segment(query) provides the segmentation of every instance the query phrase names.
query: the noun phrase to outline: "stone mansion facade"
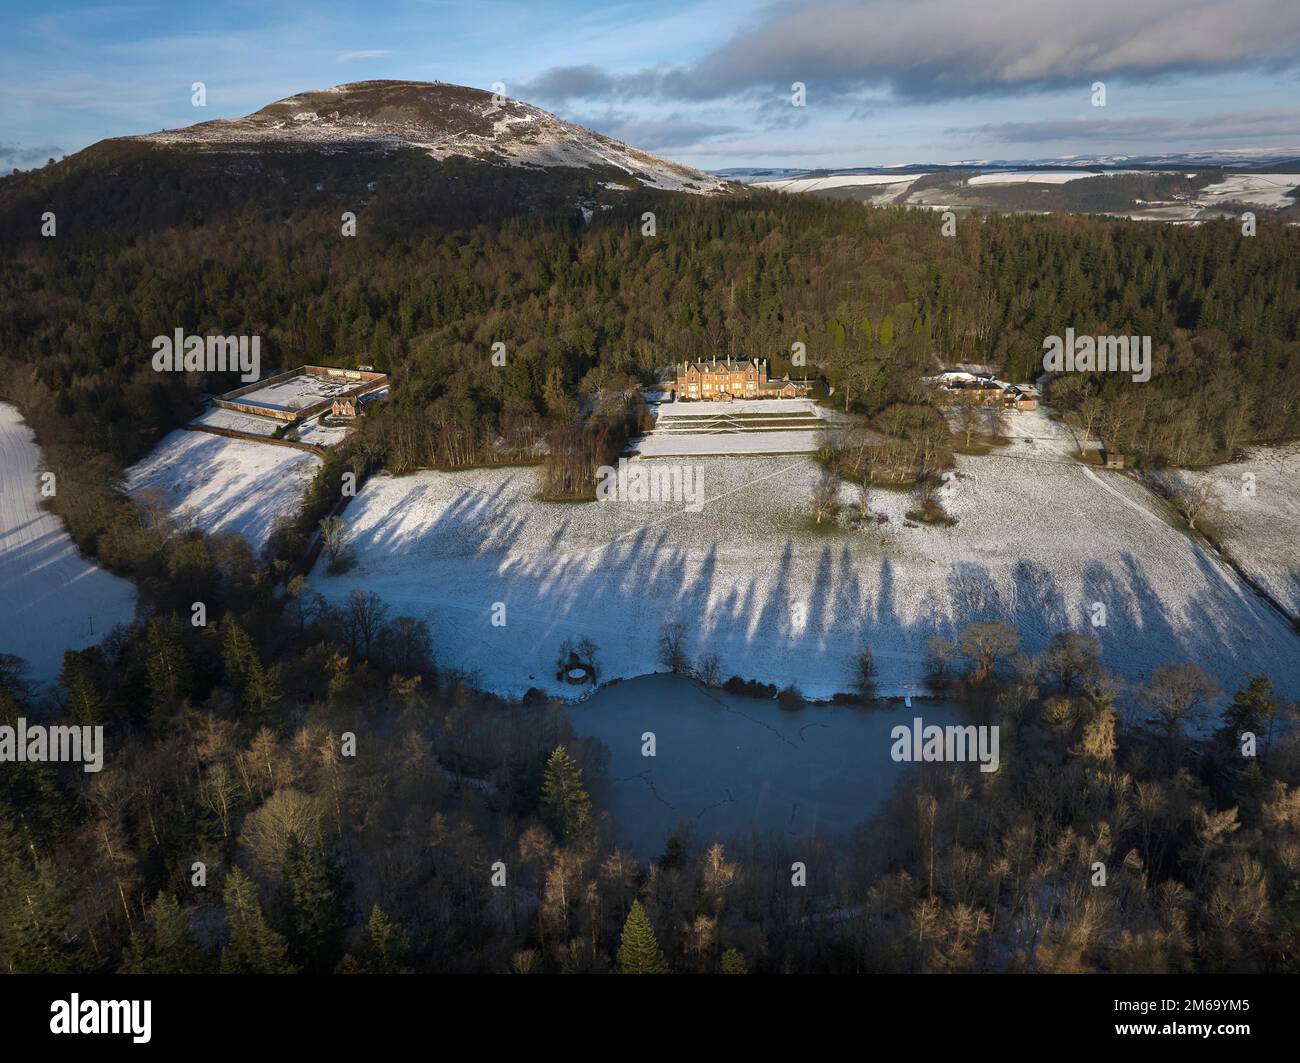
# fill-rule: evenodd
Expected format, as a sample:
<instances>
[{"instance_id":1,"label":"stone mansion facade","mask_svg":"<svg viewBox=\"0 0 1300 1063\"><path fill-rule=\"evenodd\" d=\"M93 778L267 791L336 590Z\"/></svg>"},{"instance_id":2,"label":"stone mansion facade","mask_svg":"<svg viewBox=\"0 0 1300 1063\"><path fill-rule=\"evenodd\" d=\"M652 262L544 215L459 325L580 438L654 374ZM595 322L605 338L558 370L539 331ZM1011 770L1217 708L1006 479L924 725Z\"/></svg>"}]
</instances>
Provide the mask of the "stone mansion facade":
<instances>
[{"instance_id":1,"label":"stone mansion facade","mask_svg":"<svg viewBox=\"0 0 1300 1063\"><path fill-rule=\"evenodd\" d=\"M677 400L702 400L725 401L744 398L792 398L806 396L809 390L807 381L793 381L787 376L779 380L769 380L766 359L714 359L680 363L676 367L675 396Z\"/></svg>"}]
</instances>

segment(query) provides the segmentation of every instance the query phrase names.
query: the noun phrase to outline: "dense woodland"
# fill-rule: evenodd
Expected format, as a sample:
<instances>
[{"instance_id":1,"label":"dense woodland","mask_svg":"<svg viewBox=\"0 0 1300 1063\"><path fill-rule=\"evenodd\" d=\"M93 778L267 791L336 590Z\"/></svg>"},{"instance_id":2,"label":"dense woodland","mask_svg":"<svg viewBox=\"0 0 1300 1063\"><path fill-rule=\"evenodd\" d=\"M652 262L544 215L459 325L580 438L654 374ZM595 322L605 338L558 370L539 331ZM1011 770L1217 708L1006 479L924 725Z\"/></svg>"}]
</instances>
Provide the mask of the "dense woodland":
<instances>
[{"instance_id":1,"label":"dense woodland","mask_svg":"<svg viewBox=\"0 0 1300 1063\"><path fill-rule=\"evenodd\" d=\"M195 394L231 381L159 377L148 364L149 339L182 326L193 333L260 334L269 369L303 363L372 364L395 373L399 387L373 432L398 465L481 462L483 441L567 425L601 387L652 382L654 371L684 357L766 357L780 376L795 342L807 344L808 368L835 388L832 403L869 416L916 398L916 376L945 362L997 363L1015 380L1039 375L1044 337L1065 332L1153 336L1153 379L1139 386L1121 375L1067 375L1055 382L1053 401L1072 409L1099 395L1110 414L1105 427L1121 447L1153 463L1193 464L1221 460L1244 442L1300 435L1300 233L1266 222L1252 238L1228 221L1189 228L1073 217L971 216L946 238L935 215L743 190L715 198L601 188L602 173L545 175L465 163L438 164L413 152L358 156L198 154L108 141L53 167L0 179L0 239L9 251L0 267L0 346L5 394L20 401L44 442L89 446L128 463L191 410ZM356 237L343 237L338 219L345 209L359 217ZM58 236L40 236L41 213L56 214ZM506 366L491 363L491 344L505 344ZM642 236L646 211L655 213L655 236ZM596 208L584 226L578 203Z\"/></svg>"},{"instance_id":2,"label":"dense woodland","mask_svg":"<svg viewBox=\"0 0 1300 1063\"><path fill-rule=\"evenodd\" d=\"M985 775L973 764L922 766L882 815L847 839L743 838L724 846L692 839L685 824L648 864L619 848L601 809L607 781L602 747L572 736L562 707L539 697L510 705L475 692L465 677L434 667L423 626L359 592L343 609L326 606L299 580L283 596L241 587L247 606L200 630L165 614L66 659L58 705L28 695L14 661L0 661L0 718L53 716L104 723L110 744L101 774L35 764L8 765L0 777L0 968L15 971L333 972L648 972L1295 971L1300 967L1300 705L1281 706L1262 677L1236 693L1217 732L1195 741L1188 732L1219 692L1193 664L1156 668L1148 685L1119 694L1087 636L1059 635L1037 659L1018 654L1016 633L995 624L971 624L955 643L932 646L931 682L978 721L1001 726L1001 770ZM1256 756L1243 757L1238 735L1258 735ZM794 862L806 865L807 885L793 885ZM784 702L813 721L820 709Z\"/></svg>"},{"instance_id":3,"label":"dense woodland","mask_svg":"<svg viewBox=\"0 0 1300 1063\"><path fill-rule=\"evenodd\" d=\"M636 388L679 357L766 356L779 376L796 341L838 405L929 463L943 460L938 417L918 379L945 361L1000 362L1014 378L1035 377L1047 333L1151 333L1157 352L1151 382L1075 377L1052 383L1052 400L1148 464L1220 461L1244 443L1300 435L1300 313L1295 232L1267 223L1250 239L1229 223L1184 229L1073 218L968 218L946 239L933 215L742 191L717 199L599 188L600 174L533 174L396 153L370 156L194 156L110 142L50 168L0 180L0 396L21 406L60 481L55 506L80 546L140 584L145 617L92 650L68 653L57 693L29 690L19 661L0 659L0 717L104 724L110 747L102 774L25 763L0 773L0 968L24 971L636 971L1295 970L1300 912L1300 759L1292 719L1261 681L1238 693L1222 733L1194 742L1186 729L1215 693L1193 672L1160 673L1148 689L1118 693L1087 647L1061 638L1039 660L1017 656L1014 633L980 630L935 651L933 683L1003 730L1003 770L927 769L887 815L847 842L744 839L725 849L678 836L648 865L618 849L602 811L602 751L574 738L559 707L537 696L512 705L480 693L452 662L434 662L424 626L364 594L330 608L293 571L307 533L334 503L340 472L544 460L548 494L580 498L591 471L642 422ZM395 375L394 395L325 461L302 512L257 559L242 540L176 528L162 507L129 503L117 491L122 470L231 380L153 372L148 341L175 330L263 336L264 370L307 362L374 365ZM1276 716L1278 737L1246 761L1231 740L1243 728L1266 734ZM358 236L339 235L343 210L358 213ZM790 887L793 860L807 863L808 886ZM38 235L44 210L58 217L57 237ZM1091 886L1093 862L1107 864L1108 886ZM193 602L207 604L207 624L190 624ZM656 236L641 236L645 211L656 214Z\"/></svg>"}]
</instances>

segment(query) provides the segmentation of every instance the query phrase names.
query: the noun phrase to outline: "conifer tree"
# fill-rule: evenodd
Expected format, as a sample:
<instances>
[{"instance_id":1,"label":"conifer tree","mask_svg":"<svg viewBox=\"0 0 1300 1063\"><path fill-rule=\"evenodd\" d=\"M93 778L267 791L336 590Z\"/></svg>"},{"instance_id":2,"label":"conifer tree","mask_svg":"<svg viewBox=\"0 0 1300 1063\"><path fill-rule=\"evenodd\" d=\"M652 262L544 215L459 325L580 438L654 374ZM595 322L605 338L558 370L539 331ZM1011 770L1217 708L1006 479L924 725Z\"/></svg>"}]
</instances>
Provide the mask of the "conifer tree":
<instances>
[{"instance_id":1,"label":"conifer tree","mask_svg":"<svg viewBox=\"0 0 1300 1063\"><path fill-rule=\"evenodd\" d=\"M91 966L91 957L73 926L74 889L48 859L38 858L32 864L17 837L0 819L0 954L8 958L8 970L17 973L44 974L70 974L86 972Z\"/></svg>"},{"instance_id":2,"label":"conifer tree","mask_svg":"<svg viewBox=\"0 0 1300 1063\"><path fill-rule=\"evenodd\" d=\"M592 807L590 798L584 787L581 769L563 746L557 746L549 758L545 771L542 792L542 809L547 822L556 835L566 842L581 836L587 831L591 823Z\"/></svg>"},{"instance_id":3,"label":"conifer tree","mask_svg":"<svg viewBox=\"0 0 1300 1063\"><path fill-rule=\"evenodd\" d=\"M254 655L252 640L235 619L229 618L223 623L225 628L222 646L223 663L230 679L238 684L246 673L249 661Z\"/></svg>"},{"instance_id":4,"label":"conifer tree","mask_svg":"<svg viewBox=\"0 0 1300 1063\"><path fill-rule=\"evenodd\" d=\"M623 928L618 955L619 973L630 974L660 974L669 973L667 961L657 942L652 925L639 900L634 900Z\"/></svg>"},{"instance_id":5,"label":"conifer tree","mask_svg":"<svg viewBox=\"0 0 1300 1063\"><path fill-rule=\"evenodd\" d=\"M295 974L295 969L286 958L286 944L284 938L269 927L265 920L254 882L236 866L227 876L223 896L230 928L230 940L221 954L220 974Z\"/></svg>"},{"instance_id":6,"label":"conifer tree","mask_svg":"<svg viewBox=\"0 0 1300 1063\"><path fill-rule=\"evenodd\" d=\"M1272 681L1265 676L1250 675L1246 686L1236 692L1232 701L1223 711L1223 723L1219 733L1220 738L1229 746L1236 746L1241 740L1242 733L1250 732L1259 737L1259 733L1275 716L1278 706L1272 695Z\"/></svg>"},{"instance_id":7,"label":"conifer tree","mask_svg":"<svg viewBox=\"0 0 1300 1063\"><path fill-rule=\"evenodd\" d=\"M262 720L269 719L272 705L277 701L279 696L274 684L255 654L250 659L243 689L243 699L246 710L255 717Z\"/></svg>"},{"instance_id":8,"label":"conifer tree","mask_svg":"<svg viewBox=\"0 0 1300 1063\"><path fill-rule=\"evenodd\" d=\"M723 951L720 962L720 969L722 974L745 974L749 972L743 955L739 950L732 948Z\"/></svg>"},{"instance_id":9,"label":"conifer tree","mask_svg":"<svg viewBox=\"0 0 1300 1063\"><path fill-rule=\"evenodd\" d=\"M375 903L357 948L345 956L339 967L340 974L392 974L401 973L409 950L409 943L405 930L391 920L379 905Z\"/></svg>"},{"instance_id":10,"label":"conifer tree","mask_svg":"<svg viewBox=\"0 0 1300 1063\"><path fill-rule=\"evenodd\" d=\"M40 763L25 761L16 763L5 763L0 771L0 829L11 824L16 836L20 837L19 848L27 848L59 833L73 817L75 806L71 795L59 784L57 776ZM0 725L16 728L18 718L28 714L28 708L8 691L0 688Z\"/></svg>"},{"instance_id":11,"label":"conifer tree","mask_svg":"<svg viewBox=\"0 0 1300 1063\"><path fill-rule=\"evenodd\" d=\"M150 909L146 923L133 929L130 940L124 954L122 973L137 974L192 974L209 972L210 963L196 936L190 928L188 916L171 894L164 891L158 895Z\"/></svg>"},{"instance_id":12,"label":"conifer tree","mask_svg":"<svg viewBox=\"0 0 1300 1063\"><path fill-rule=\"evenodd\" d=\"M338 963L342 950L342 937L348 921L350 885L330 852L321 846L304 846L295 835L290 841L284 861L283 872L289 895L288 942L293 961L309 972L328 973Z\"/></svg>"},{"instance_id":13,"label":"conifer tree","mask_svg":"<svg viewBox=\"0 0 1300 1063\"><path fill-rule=\"evenodd\" d=\"M67 696L71 715L79 726L104 725L105 721L105 700L98 687L97 679L89 651L76 651L70 650L65 652L63 665L60 671L59 684Z\"/></svg>"},{"instance_id":14,"label":"conifer tree","mask_svg":"<svg viewBox=\"0 0 1300 1063\"><path fill-rule=\"evenodd\" d=\"M278 699L275 689L260 660L250 637L235 620L226 620L226 629L223 644L223 660L231 683L238 692L244 709L256 717L263 719L269 717L271 705Z\"/></svg>"},{"instance_id":15,"label":"conifer tree","mask_svg":"<svg viewBox=\"0 0 1300 1063\"><path fill-rule=\"evenodd\" d=\"M175 616L151 618L146 637L146 683L154 716L163 718L167 717L190 692L190 670L188 657L181 639L181 624Z\"/></svg>"}]
</instances>

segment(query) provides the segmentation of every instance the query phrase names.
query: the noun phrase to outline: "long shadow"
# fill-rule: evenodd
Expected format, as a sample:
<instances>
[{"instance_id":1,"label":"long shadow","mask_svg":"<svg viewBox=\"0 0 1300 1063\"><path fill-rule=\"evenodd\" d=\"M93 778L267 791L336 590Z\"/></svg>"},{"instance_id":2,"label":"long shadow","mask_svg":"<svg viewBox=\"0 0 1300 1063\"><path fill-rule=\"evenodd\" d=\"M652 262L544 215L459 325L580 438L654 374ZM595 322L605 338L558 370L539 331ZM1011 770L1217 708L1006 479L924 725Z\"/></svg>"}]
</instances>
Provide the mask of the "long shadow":
<instances>
[{"instance_id":1,"label":"long shadow","mask_svg":"<svg viewBox=\"0 0 1300 1063\"><path fill-rule=\"evenodd\" d=\"M390 586L413 604L423 600L447 659L476 644L499 676L514 666L499 667L503 653L524 656L520 670L529 676L550 660L565 637L588 635L611 656L636 669L655 669L657 631L662 620L683 620L692 634L691 656L715 650L725 671L780 684L805 677L816 686L847 689L853 652L869 641L897 677L915 681L929 638L980 620L996 620L1018 629L1025 652L1039 652L1056 631L1083 631L1100 639L1107 667L1132 680L1144 679L1155 664L1194 660L1223 675L1225 686L1250 669L1275 675L1281 693L1300 688L1300 640L1241 583L1199 552L1188 573L1195 589L1179 588L1177 612L1131 551L1090 560L1067 589L1050 564L1022 560L1000 575L974 560L907 570L903 587L895 561L848 535L842 546L790 538L762 545L756 532L730 537L726 521L690 525L695 516L622 506L593 521L586 504L514 507L510 500L527 485L512 475L488 491L458 490L451 494L431 483L415 485L393 513L373 515L358 547L363 559L348 579L324 581L336 597L399 565L410 565L409 578ZM527 639L493 645L487 599L507 601L512 624L526 624ZM1106 605L1107 625L1092 627L1091 604ZM367 548L385 555L374 570L363 560Z\"/></svg>"}]
</instances>

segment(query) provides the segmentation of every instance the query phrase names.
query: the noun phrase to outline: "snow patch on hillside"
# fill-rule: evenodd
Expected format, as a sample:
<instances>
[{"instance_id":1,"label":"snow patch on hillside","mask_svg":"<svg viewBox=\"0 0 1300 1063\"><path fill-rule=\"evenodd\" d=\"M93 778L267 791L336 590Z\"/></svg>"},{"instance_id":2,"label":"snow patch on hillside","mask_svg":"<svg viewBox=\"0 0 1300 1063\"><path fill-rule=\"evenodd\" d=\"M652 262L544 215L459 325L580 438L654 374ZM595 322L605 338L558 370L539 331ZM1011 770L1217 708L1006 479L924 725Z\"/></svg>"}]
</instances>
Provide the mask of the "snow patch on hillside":
<instances>
[{"instance_id":1,"label":"snow patch on hillside","mask_svg":"<svg viewBox=\"0 0 1300 1063\"><path fill-rule=\"evenodd\" d=\"M1300 444L1250 447L1243 459L1206 470L1180 474L1193 484L1208 482L1213 489L1227 519L1222 535L1223 545L1246 574L1295 617L1300 619Z\"/></svg>"},{"instance_id":2,"label":"snow patch on hillside","mask_svg":"<svg viewBox=\"0 0 1300 1063\"><path fill-rule=\"evenodd\" d=\"M415 147L438 159L463 156L516 166L555 167L613 166L648 187L699 194L726 192L726 182L702 171L644 152L585 128L562 121L546 111L515 100L501 100L483 91L433 83L366 82L292 96L242 118L218 120L132 138L155 143L240 150L273 149L278 145L327 145L368 148ZM325 92L341 98L330 101L331 110L308 109Z\"/></svg>"},{"instance_id":3,"label":"snow patch on hillside","mask_svg":"<svg viewBox=\"0 0 1300 1063\"><path fill-rule=\"evenodd\" d=\"M321 460L309 451L182 430L167 435L147 457L127 471L127 492L140 499L146 492L155 493L178 519L191 521L208 533L229 532L243 535L258 552L268 539L276 517L296 515L308 485Z\"/></svg>"},{"instance_id":4,"label":"snow patch on hillside","mask_svg":"<svg viewBox=\"0 0 1300 1063\"><path fill-rule=\"evenodd\" d=\"M1237 174L1201 189L1197 197L1208 206L1221 202L1241 202L1266 208L1283 208L1297 204L1297 199L1289 194L1300 185L1300 174Z\"/></svg>"}]
</instances>

